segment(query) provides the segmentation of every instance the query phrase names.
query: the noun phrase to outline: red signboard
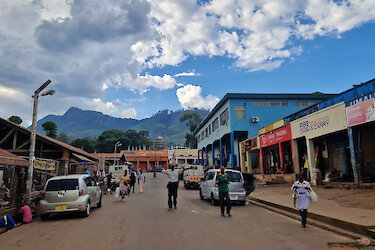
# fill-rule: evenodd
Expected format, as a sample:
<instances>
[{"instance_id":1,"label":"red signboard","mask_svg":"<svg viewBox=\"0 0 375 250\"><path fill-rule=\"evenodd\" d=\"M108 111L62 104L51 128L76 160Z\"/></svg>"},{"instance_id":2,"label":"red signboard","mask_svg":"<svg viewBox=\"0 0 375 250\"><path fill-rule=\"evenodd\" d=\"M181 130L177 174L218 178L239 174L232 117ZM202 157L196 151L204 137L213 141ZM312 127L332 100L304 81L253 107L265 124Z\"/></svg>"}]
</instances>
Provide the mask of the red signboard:
<instances>
[{"instance_id":1,"label":"red signboard","mask_svg":"<svg viewBox=\"0 0 375 250\"><path fill-rule=\"evenodd\" d=\"M375 103L374 99L370 99L359 103L352 106L347 107L346 110L348 126L352 126L372 121L375 121Z\"/></svg>"},{"instance_id":2,"label":"red signboard","mask_svg":"<svg viewBox=\"0 0 375 250\"><path fill-rule=\"evenodd\" d=\"M259 139L260 139L260 147L265 147L280 143L281 142L288 141L292 139L291 132L290 124L287 124L289 125L277 129L266 134L261 135Z\"/></svg>"}]
</instances>

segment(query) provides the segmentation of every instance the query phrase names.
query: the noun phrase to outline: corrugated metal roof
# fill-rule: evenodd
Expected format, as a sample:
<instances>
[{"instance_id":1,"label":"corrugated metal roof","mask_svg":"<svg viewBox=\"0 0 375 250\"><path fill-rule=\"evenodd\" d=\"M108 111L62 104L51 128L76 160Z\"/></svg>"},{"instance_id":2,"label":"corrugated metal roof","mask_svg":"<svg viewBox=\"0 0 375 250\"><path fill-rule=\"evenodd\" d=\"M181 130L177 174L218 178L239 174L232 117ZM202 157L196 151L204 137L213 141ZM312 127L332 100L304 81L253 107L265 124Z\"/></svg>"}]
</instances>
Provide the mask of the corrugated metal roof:
<instances>
[{"instance_id":1,"label":"corrugated metal roof","mask_svg":"<svg viewBox=\"0 0 375 250\"><path fill-rule=\"evenodd\" d=\"M85 151L70 145L57 140L37 132L37 139L38 137L43 140L51 143L56 145L61 148L63 148L68 150L82 155L92 159L96 161L98 160L98 158ZM0 118L0 122L5 123L10 125L31 135L31 130L29 129L9 121L2 118Z\"/></svg>"},{"instance_id":2,"label":"corrugated metal roof","mask_svg":"<svg viewBox=\"0 0 375 250\"><path fill-rule=\"evenodd\" d=\"M20 157L5 150L1 149L0 150L0 164L9 165L14 165L27 167L28 165L28 161Z\"/></svg>"}]
</instances>

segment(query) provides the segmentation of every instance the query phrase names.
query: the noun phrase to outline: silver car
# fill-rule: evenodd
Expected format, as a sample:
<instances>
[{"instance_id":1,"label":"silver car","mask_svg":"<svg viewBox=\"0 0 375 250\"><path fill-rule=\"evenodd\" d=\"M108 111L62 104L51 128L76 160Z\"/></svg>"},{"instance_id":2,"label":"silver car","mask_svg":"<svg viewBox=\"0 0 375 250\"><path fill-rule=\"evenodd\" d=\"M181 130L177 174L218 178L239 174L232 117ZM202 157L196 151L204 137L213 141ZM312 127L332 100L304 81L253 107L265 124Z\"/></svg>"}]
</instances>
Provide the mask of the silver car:
<instances>
[{"instance_id":1,"label":"silver car","mask_svg":"<svg viewBox=\"0 0 375 250\"><path fill-rule=\"evenodd\" d=\"M50 214L64 213L69 212L79 212L84 217L88 217L90 213L91 207L97 206L96 207L100 208L102 204L102 193L98 185L93 178L88 175L70 175L66 176L57 176L48 180L45 187L42 199L40 202L40 208L41 219L45 220L49 218Z\"/></svg>"},{"instance_id":2,"label":"silver car","mask_svg":"<svg viewBox=\"0 0 375 250\"><path fill-rule=\"evenodd\" d=\"M240 203L241 205L245 205L247 195L245 189L244 179L241 172L236 170L226 169L225 171L229 177L229 196L231 201L235 201ZM210 199L213 205L217 205L219 200L219 196L218 187L216 183L216 177L220 170L218 169L209 169L206 173L203 179L202 178L199 190L200 197L203 201L203 199Z\"/></svg>"}]
</instances>

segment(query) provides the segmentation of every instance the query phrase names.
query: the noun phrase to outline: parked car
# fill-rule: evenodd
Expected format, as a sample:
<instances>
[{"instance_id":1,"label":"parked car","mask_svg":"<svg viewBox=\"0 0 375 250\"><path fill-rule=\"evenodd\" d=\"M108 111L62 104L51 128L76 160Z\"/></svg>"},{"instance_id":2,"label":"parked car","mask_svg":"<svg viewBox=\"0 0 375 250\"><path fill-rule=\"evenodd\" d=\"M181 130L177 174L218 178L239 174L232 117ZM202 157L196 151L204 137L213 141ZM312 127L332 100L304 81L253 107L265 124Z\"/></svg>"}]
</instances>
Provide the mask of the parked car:
<instances>
[{"instance_id":1,"label":"parked car","mask_svg":"<svg viewBox=\"0 0 375 250\"><path fill-rule=\"evenodd\" d=\"M92 207L96 206L99 209L102 205L102 193L98 185L93 178L88 175L82 175L77 175L57 176L48 180L45 187L42 199L40 202L40 211L41 219L44 220L48 219L51 214L65 213L68 212L78 212L84 217L88 217Z\"/></svg>"},{"instance_id":2,"label":"parked car","mask_svg":"<svg viewBox=\"0 0 375 250\"><path fill-rule=\"evenodd\" d=\"M239 202L241 205L245 205L246 198L247 196L245 188L245 184L243 176L241 172L236 170L226 169L225 171L229 176L229 196L231 201ZM220 170L218 169L209 169L206 173L203 179L202 178L199 190L199 194L201 199L210 199L212 204L214 205L218 204L219 196L218 187L216 183L216 177Z\"/></svg>"},{"instance_id":3,"label":"parked car","mask_svg":"<svg viewBox=\"0 0 375 250\"><path fill-rule=\"evenodd\" d=\"M191 168L193 169L188 169L183 172L183 177L184 187L187 188L199 188L201 180L204 176L204 173L203 166L199 165L184 165L184 168Z\"/></svg>"}]
</instances>

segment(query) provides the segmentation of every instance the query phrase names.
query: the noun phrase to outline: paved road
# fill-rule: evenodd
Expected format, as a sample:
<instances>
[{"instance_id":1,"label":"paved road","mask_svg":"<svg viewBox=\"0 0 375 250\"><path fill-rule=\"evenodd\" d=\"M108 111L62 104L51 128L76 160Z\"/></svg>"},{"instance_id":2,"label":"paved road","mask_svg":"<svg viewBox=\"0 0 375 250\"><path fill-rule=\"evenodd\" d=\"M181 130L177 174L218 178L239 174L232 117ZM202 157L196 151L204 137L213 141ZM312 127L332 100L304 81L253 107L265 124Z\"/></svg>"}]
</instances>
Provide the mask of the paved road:
<instances>
[{"instance_id":1,"label":"paved road","mask_svg":"<svg viewBox=\"0 0 375 250\"><path fill-rule=\"evenodd\" d=\"M184 190L180 185L178 201L178 209L171 212L167 210L167 200L166 177L159 175L157 180L153 180L152 176L148 174L145 192L132 194L123 202L117 200L112 196L104 196L102 209L93 209L88 218L81 218L72 215L55 217L46 222L36 221L30 224L19 227L0 235L0 249L144 249L271 249L328 249L327 243L349 241L345 237L310 226L304 230L298 222L253 205L239 206L234 206L232 210L232 217L220 217L219 207L212 206L208 201L201 201L198 197L198 192L194 190Z\"/></svg>"}]
</instances>

